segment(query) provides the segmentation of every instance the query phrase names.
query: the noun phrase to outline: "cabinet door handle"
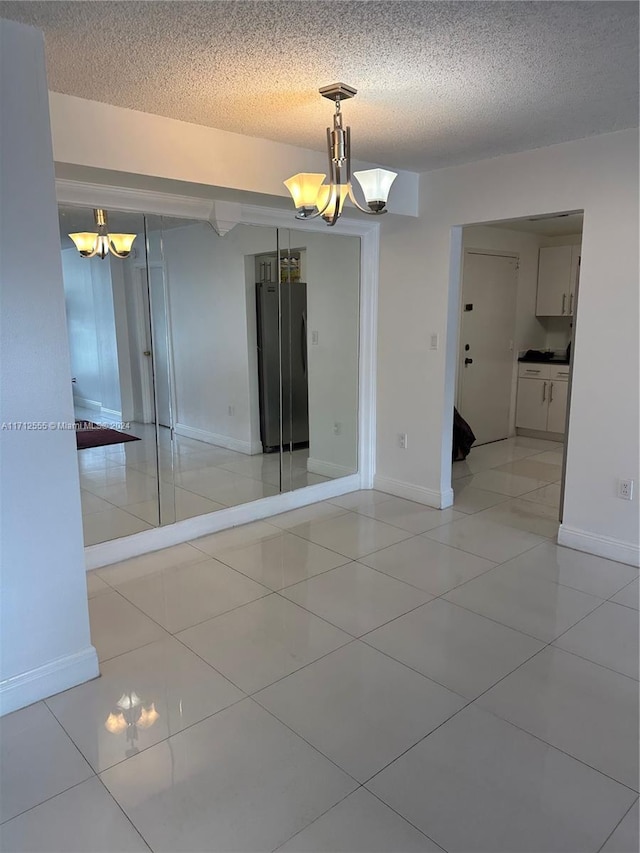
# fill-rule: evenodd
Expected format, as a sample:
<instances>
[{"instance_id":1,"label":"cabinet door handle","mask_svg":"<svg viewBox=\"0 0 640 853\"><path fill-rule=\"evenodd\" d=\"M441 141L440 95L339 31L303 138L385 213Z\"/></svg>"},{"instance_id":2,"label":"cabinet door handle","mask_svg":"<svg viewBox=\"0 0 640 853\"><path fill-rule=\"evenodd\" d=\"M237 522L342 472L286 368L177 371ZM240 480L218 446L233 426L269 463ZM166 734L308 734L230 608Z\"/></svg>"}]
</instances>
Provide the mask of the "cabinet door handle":
<instances>
[{"instance_id":1,"label":"cabinet door handle","mask_svg":"<svg viewBox=\"0 0 640 853\"><path fill-rule=\"evenodd\" d=\"M527 368L525 372L528 373L538 374L542 371L539 369L535 369Z\"/></svg>"},{"instance_id":2,"label":"cabinet door handle","mask_svg":"<svg viewBox=\"0 0 640 853\"><path fill-rule=\"evenodd\" d=\"M543 389L542 402L545 402L546 398L546 392L547 384L546 380L543 384Z\"/></svg>"},{"instance_id":3,"label":"cabinet door handle","mask_svg":"<svg viewBox=\"0 0 640 853\"><path fill-rule=\"evenodd\" d=\"M561 314L564 315L565 313L566 299L566 295L564 292L562 298L562 303Z\"/></svg>"},{"instance_id":4,"label":"cabinet door handle","mask_svg":"<svg viewBox=\"0 0 640 853\"><path fill-rule=\"evenodd\" d=\"M572 294L574 293L570 294L569 305L569 315L573 315L573 301L574 295Z\"/></svg>"},{"instance_id":5,"label":"cabinet door handle","mask_svg":"<svg viewBox=\"0 0 640 853\"><path fill-rule=\"evenodd\" d=\"M551 403L553 400L553 382L551 382L550 385L549 402Z\"/></svg>"}]
</instances>

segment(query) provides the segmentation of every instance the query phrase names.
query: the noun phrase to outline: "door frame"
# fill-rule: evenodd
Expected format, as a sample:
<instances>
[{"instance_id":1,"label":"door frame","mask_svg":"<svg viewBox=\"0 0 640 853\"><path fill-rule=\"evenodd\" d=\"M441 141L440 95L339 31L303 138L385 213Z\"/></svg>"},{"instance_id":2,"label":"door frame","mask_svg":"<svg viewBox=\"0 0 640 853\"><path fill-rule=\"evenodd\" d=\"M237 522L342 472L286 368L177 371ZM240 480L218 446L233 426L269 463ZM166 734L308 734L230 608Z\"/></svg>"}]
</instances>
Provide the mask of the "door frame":
<instances>
[{"instance_id":1,"label":"door frame","mask_svg":"<svg viewBox=\"0 0 640 853\"><path fill-rule=\"evenodd\" d=\"M358 490L373 488L376 459L376 371L380 222L368 217L356 219L344 216L328 231L323 220L296 220L292 210L264 207L236 202L225 202L169 193L118 187L65 179L56 179L57 203L169 216L207 222L214 228L222 210L225 223L265 226L360 237L360 274L358 396L358 473L305 487L126 537L85 548L85 559L88 570L179 543L227 528Z\"/></svg>"},{"instance_id":2,"label":"door frame","mask_svg":"<svg viewBox=\"0 0 640 853\"><path fill-rule=\"evenodd\" d=\"M455 382L455 403L459 404L463 372L461 368L461 359L463 308L464 274L465 262L467 255L485 255L515 259L517 264L516 269L517 274L516 287L516 307L514 321L514 332L512 356L512 373L509 404L508 437L515 434L515 385L514 381L517 377L517 355L515 349L515 335L517 320L517 302L519 282L519 275L520 253L516 251L483 249L469 247L463 249L461 260L458 306L457 352Z\"/></svg>"}]
</instances>

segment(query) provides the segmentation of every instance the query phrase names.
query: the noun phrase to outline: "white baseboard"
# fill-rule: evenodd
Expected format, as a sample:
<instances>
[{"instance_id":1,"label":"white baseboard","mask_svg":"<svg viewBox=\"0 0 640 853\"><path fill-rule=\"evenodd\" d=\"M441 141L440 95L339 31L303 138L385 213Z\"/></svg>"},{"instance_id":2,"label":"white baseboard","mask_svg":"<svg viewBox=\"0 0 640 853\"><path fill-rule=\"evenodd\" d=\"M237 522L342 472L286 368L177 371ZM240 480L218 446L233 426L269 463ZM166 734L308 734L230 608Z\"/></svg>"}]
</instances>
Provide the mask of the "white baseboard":
<instances>
[{"instance_id":1,"label":"white baseboard","mask_svg":"<svg viewBox=\"0 0 640 853\"><path fill-rule=\"evenodd\" d=\"M102 408L101 402L92 400L78 396L74 394L73 397L73 402L76 407L83 408L94 411L101 412Z\"/></svg>"},{"instance_id":2,"label":"white baseboard","mask_svg":"<svg viewBox=\"0 0 640 853\"><path fill-rule=\"evenodd\" d=\"M434 508L441 509L449 507L453 504L453 490L450 489L445 492L429 489L402 481L376 475L374 478L374 489L423 504Z\"/></svg>"},{"instance_id":3,"label":"white baseboard","mask_svg":"<svg viewBox=\"0 0 640 853\"><path fill-rule=\"evenodd\" d=\"M199 516L118 539L85 547L85 564L87 571L137 556L193 540L218 531L266 518L303 506L330 499L363 488L360 474L327 481Z\"/></svg>"},{"instance_id":4,"label":"white baseboard","mask_svg":"<svg viewBox=\"0 0 640 853\"><path fill-rule=\"evenodd\" d=\"M101 407L101 415L115 422L122 422L122 415L121 411L119 411L103 407Z\"/></svg>"},{"instance_id":5,"label":"white baseboard","mask_svg":"<svg viewBox=\"0 0 640 853\"><path fill-rule=\"evenodd\" d=\"M574 528L561 523L557 540L559 545L637 567L640 566L640 548L638 544L615 539Z\"/></svg>"},{"instance_id":6,"label":"white baseboard","mask_svg":"<svg viewBox=\"0 0 640 853\"><path fill-rule=\"evenodd\" d=\"M352 475L355 472L351 468L322 460L309 457L307 461L307 468L308 472L333 478L339 478Z\"/></svg>"},{"instance_id":7,"label":"white baseboard","mask_svg":"<svg viewBox=\"0 0 640 853\"><path fill-rule=\"evenodd\" d=\"M53 660L44 665L0 682L0 716L19 709L97 677L100 673L96 649L91 645L80 652Z\"/></svg>"},{"instance_id":8,"label":"white baseboard","mask_svg":"<svg viewBox=\"0 0 640 853\"><path fill-rule=\"evenodd\" d=\"M184 424L177 423L175 427L175 432L179 435L213 445L250 455L257 455L263 452L262 442L250 442L196 428L190 427Z\"/></svg>"}]
</instances>

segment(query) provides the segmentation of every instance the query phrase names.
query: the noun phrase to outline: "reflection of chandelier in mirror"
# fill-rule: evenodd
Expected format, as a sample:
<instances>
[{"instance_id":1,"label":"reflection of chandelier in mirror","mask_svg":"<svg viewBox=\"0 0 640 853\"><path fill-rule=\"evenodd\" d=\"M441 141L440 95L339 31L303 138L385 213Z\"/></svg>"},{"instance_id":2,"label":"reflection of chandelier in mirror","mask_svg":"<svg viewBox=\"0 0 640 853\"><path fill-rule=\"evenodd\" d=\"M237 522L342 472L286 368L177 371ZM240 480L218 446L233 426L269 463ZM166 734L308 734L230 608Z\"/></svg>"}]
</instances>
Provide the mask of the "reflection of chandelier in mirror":
<instances>
[{"instance_id":1,"label":"reflection of chandelier in mirror","mask_svg":"<svg viewBox=\"0 0 640 853\"><path fill-rule=\"evenodd\" d=\"M342 124L341 101L355 96L357 89L342 83L337 83L319 89L322 96L334 101L336 106L333 122L333 129L327 128L327 140L329 164L329 185L322 184L327 175L318 173L298 173L284 182L292 197L297 210L296 219L314 218L321 215L328 225L333 226L341 214L344 203L347 198L362 212L376 215L384 213L390 189L397 174L389 170L375 169L355 172L354 176L362 189L368 208L359 204L354 195L351 180L350 128Z\"/></svg>"},{"instance_id":2,"label":"reflection of chandelier in mirror","mask_svg":"<svg viewBox=\"0 0 640 853\"><path fill-rule=\"evenodd\" d=\"M136 234L109 233L107 223L107 212L101 209L94 209L94 216L97 232L82 232L70 233L69 236L82 256L88 258L98 256L103 259L110 253L119 258L123 259L129 256Z\"/></svg>"},{"instance_id":3,"label":"reflection of chandelier in mirror","mask_svg":"<svg viewBox=\"0 0 640 853\"><path fill-rule=\"evenodd\" d=\"M127 751L127 755L136 753L135 742L138 737L138 729L147 729L154 725L160 716L153 702L144 704L134 690L129 693L124 693L118 701L114 709L108 716L104 724L105 729L112 734L121 734L126 732L126 740L131 743L132 750Z\"/></svg>"}]
</instances>

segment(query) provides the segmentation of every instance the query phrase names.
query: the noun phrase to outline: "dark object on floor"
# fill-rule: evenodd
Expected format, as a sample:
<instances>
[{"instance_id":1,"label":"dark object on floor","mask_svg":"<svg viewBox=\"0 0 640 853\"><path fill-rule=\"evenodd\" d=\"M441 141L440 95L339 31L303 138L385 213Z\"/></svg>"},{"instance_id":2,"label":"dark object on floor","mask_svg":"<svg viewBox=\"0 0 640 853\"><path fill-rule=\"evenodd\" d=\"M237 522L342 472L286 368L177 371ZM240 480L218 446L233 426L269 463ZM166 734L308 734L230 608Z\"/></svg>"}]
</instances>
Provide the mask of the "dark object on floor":
<instances>
[{"instance_id":1,"label":"dark object on floor","mask_svg":"<svg viewBox=\"0 0 640 853\"><path fill-rule=\"evenodd\" d=\"M461 417L458 411L454 408L453 436L452 455L453 462L464 460L467 456L476 438L468 423Z\"/></svg>"},{"instance_id":2,"label":"dark object on floor","mask_svg":"<svg viewBox=\"0 0 640 853\"><path fill-rule=\"evenodd\" d=\"M104 427L89 421L76 421L76 438L78 450L92 448L131 441L140 440L137 436L127 434L123 432L113 429Z\"/></svg>"}]
</instances>

